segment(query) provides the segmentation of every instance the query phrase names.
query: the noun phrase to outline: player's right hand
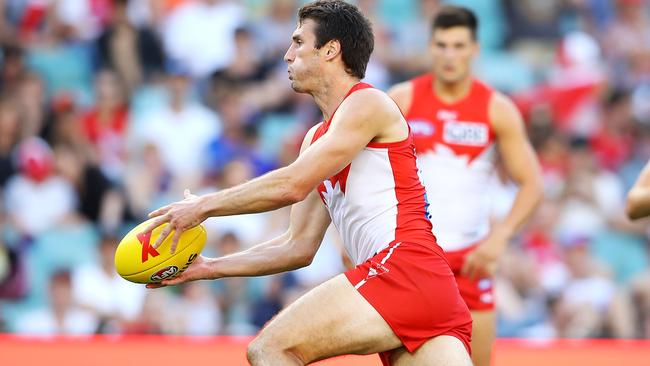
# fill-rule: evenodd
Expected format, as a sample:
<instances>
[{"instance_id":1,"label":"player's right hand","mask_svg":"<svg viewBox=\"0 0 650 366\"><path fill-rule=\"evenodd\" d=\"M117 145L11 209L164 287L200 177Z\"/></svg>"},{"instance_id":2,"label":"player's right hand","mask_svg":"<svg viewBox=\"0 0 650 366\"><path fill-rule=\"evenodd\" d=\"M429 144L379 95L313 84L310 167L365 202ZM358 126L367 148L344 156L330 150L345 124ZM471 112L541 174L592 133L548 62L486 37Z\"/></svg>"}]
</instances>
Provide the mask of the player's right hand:
<instances>
[{"instance_id":1,"label":"player's right hand","mask_svg":"<svg viewBox=\"0 0 650 366\"><path fill-rule=\"evenodd\" d=\"M176 277L164 280L159 283L147 283L146 288L152 289L159 288L171 285L175 285L191 281L206 279L210 279L210 262L208 258L199 255L194 261L186 270Z\"/></svg>"}]
</instances>

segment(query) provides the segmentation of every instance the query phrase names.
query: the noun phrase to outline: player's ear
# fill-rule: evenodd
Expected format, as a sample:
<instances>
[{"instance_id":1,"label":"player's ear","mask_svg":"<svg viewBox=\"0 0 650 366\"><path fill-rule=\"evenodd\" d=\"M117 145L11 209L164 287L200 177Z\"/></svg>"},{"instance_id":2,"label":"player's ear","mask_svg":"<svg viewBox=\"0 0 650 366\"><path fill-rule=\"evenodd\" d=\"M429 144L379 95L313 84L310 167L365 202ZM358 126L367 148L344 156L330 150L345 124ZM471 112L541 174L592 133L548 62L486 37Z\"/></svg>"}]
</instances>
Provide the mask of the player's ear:
<instances>
[{"instance_id":1,"label":"player's ear","mask_svg":"<svg viewBox=\"0 0 650 366\"><path fill-rule=\"evenodd\" d=\"M329 41L325 44L323 48L325 52L325 56L327 60L331 60L341 53L341 45L339 41L334 39Z\"/></svg>"},{"instance_id":2,"label":"player's ear","mask_svg":"<svg viewBox=\"0 0 650 366\"><path fill-rule=\"evenodd\" d=\"M474 58L478 56L480 53L481 48L479 42L475 40L475 41L472 42L473 52L473 56Z\"/></svg>"}]
</instances>

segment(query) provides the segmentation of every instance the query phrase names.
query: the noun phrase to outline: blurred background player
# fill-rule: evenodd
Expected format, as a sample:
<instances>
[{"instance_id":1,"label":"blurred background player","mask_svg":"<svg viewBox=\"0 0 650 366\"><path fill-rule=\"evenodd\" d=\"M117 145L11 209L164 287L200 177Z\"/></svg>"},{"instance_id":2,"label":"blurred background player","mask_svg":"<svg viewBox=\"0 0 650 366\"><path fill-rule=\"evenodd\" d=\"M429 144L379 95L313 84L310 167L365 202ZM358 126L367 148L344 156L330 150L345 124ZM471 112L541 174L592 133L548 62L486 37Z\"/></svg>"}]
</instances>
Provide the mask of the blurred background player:
<instances>
[{"instance_id":1,"label":"blurred background player","mask_svg":"<svg viewBox=\"0 0 650 366\"><path fill-rule=\"evenodd\" d=\"M449 6L441 9L433 19L430 48L434 60L431 72L395 86L388 93L398 104L410 125L415 141L421 178L426 187L433 230L445 252L456 277L461 294L472 312L474 322L472 338L473 359L476 366L487 366L490 361L491 346L496 332L492 278L499 258L506 248L510 239L532 213L542 197L542 182L538 161L528 141L520 113L510 100L473 76L471 66L480 49L476 38L478 21L471 9ZM501 222L490 223L491 206L490 188L497 171L497 154L509 175L519 187L512 208Z\"/></svg>"}]
</instances>

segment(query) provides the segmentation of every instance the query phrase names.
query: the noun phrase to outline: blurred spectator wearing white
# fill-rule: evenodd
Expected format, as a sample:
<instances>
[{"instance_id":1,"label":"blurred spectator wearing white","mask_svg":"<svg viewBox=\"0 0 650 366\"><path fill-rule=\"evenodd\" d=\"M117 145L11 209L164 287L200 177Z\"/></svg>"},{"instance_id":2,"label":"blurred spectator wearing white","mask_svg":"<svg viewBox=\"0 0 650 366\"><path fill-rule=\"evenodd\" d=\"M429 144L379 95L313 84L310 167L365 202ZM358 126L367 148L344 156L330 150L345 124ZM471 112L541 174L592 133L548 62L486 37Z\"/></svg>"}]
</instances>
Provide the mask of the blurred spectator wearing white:
<instances>
[{"instance_id":1,"label":"blurred spectator wearing white","mask_svg":"<svg viewBox=\"0 0 650 366\"><path fill-rule=\"evenodd\" d=\"M222 326L222 314L219 305L212 292L209 285L205 282L194 282L183 286L181 290L181 296L173 306L174 320L174 333L192 335L215 335L220 333Z\"/></svg>"},{"instance_id":2,"label":"blurred spectator wearing white","mask_svg":"<svg viewBox=\"0 0 650 366\"><path fill-rule=\"evenodd\" d=\"M110 236L104 236L99 245L99 263L91 263L75 269L72 273L72 294L76 303L99 318L102 324L101 332L118 332L123 331L123 322L133 322L142 310L146 290L143 286L126 281L119 276L115 270L114 263L114 254L118 244L118 239Z\"/></svg>"},{"instance_id":3,"label":"blurred spectator wearing white","mask_svg":"<svg viewBox=\"0 0 650 366\"><path fill-rule=\"evenodd\" d=\"M187 187L193 188L197 187L198 180L202 177L203 162L208 143L217 138L221 130L221 123L216 113L193 100L189 97L190 80L187 71L181 63L168 63L168 75L165 80L168 92L168 99L166 105L146 113L136 124L129 137L129 144L136 150L149 142L156 146L166 167L174 177L183 179L187 181Z\"/></svg>"},{"instance_id":4,"label":"blurred spectator wearing white","mask_svg":"<svg viewBox=\"0 0 650 366\"><path fill-rule=\"evenodd\" d=\"M235 30L243 23L244 17L243 9L237 2L228 0L193 0L185 3L172 11L162 25L162 33L164 46L168 56L187 64L192 76L199 78L206 77L215 71L225 67L231 63L235 48L234 41Z\"/></svg>"},{"instance_id":5,"label":"blurred spectator wearing white","mask_svg":"<svg viewBox=\"0 0 650 366\"><path fill-rule=\"evenodd\" d=\"M82 309L73 302L70 274L68 271L58 271L52 275L49 286L49 291L50 307L35 310L24 314L18 321L16 325L17 332L26 335L35 335L52 336L60 334L75 335L87 335L95 333L99 323L97 318L90 313Z\"/></svg>"}]
</instances>

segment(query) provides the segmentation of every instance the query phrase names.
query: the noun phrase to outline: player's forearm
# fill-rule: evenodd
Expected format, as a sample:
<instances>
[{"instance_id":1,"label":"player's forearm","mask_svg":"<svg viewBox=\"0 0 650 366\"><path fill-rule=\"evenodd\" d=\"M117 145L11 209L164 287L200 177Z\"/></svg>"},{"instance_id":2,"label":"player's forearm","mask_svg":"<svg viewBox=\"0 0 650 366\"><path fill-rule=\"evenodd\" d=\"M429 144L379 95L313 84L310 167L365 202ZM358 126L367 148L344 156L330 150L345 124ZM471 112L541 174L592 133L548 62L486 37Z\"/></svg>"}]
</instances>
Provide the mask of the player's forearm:
<instances>
[{"instance_id":1,"label":"player's forearm","mask_svg":"<svg viewBox=\"0 0 650 366\"><path fill-rule=\"evenodd\" d=\"M511 209L505 219L497 224L493 230L502 230L507 237L512 237L528 219L532 214L541 201L543 196L543 188L540 180L522 184L516 196Z\"/></svg>"},{"instance_id":2,"label":"player's forearm","mask_svg":"<svg viewBox=\"0 0 650 366\"><path fill-rule=\"evenodd\" d=\"M210 268L210 278L214 279L226 277L237 277L260 276L274 274L301 268L309 264L314 256L310 253L296 249L292 242L288 233L286 233L281 236L261 244L255 246L247 250L222 257L208 259L208 264Z\"/></svg>"},{"instance_id":3,"label":"player's forearm","mask_svg":"<svg viewBox=\"0 0 650 366\"><path fill-rule=\"evenodd\" d=\"M271 211L301 201L306 196L306 190L296 184L296 179L287 168L282 168L232 188L203 196L202 210L207 217L222 216Z\"/></svg>"},{"instance_id":4,"label":"player's forearm","mask_svg":"<svg viewBox=\"0 0 650 366\"><path fill-rule=\"evenodd\" d=\"M637 187L632 189L628 194L626 211L629 218L633 220L641 218L646 216L650 216L650 188Z\"/></svg>"}]
</instances>

